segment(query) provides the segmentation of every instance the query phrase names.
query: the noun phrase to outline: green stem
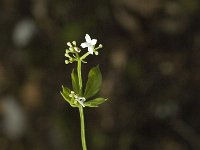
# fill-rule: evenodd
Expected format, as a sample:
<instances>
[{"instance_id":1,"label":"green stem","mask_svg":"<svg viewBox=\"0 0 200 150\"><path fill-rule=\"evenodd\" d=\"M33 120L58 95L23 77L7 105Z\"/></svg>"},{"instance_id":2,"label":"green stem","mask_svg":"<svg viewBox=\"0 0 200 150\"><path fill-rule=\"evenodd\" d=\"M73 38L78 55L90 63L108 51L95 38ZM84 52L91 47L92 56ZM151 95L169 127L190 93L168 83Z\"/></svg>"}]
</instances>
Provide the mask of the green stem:
<instances>
[{"instance_id":1,"label":"green stem","mask_svg":"<svg viewBox=\"0 0 200 150\"><path fill-rule=\"evenodd\" d=\"M80 117L81 127L81 136L82 146L83 150L87 150L86 144L85 133L84 117L83 108L81 105L79 108Z\"/></svg>"},{"instance_id":2,"label":"green stem","mask_svg":"<svg viewBox=\"0 0 200 150\"><path fill-rule=\"evenodd\" d=\"M80 92L79 94L82 95L82 82L81 69L81 60L78 60L77 70L78 74L79 86L80 90L79 88Z\"/></svg>"},{"instance_id":3,"label":"green stem","mask_svg":"<svg viewBox=\"0 0 200 150\"><path fill-rule=\"evenodd\" d=\"M85 131L84 118L83 107L81 106L79 106L80 119L81 127L81 136L82 146L83 150L87 150L85 136ZM79 83L80 93L78 94L82 95L82 82L81 67L81 59L78 60L77 68L78 76Z\"/></svg>"},{"instance_id":4,"label":"green stem","mask_svg":"<svg viewBox=\"0 0 200 150\"><path fill-rule=\"evenodd\" d=\"M81 129L81 136L82 146L83 150L87 150L85 136L85 132L84 117L83 108L81 105L79 108L80 117ZM82 95L82 83L81 68L81 61L79 58L77 68L78 76L80 91L80 93L78 94Z\"/></svg>"},{"instance_id":5,"label":"green stem","mask_svg":"<svg viewBox=\"0 0 200 150\"><path fill-rule=\"evenodd\" d=\"M84 55L80 57L80 60L86 59L85 58L89 55L91 54L88 52L84 54Z\"/></svg>"}]
</instances>

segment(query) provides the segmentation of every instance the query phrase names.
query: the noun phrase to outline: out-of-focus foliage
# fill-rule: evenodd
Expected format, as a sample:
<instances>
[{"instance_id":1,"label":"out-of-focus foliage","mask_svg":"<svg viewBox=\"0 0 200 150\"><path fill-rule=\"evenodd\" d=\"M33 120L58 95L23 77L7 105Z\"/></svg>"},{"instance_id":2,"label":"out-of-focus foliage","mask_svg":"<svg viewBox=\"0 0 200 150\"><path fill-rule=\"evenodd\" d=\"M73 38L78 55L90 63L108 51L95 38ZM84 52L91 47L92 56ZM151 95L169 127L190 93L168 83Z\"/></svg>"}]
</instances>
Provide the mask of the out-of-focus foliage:
<instances>
[{"instance_id":1,"label":"out-of-focus foliage","mask_svg":"<svg viewBox=\"0 0 200 150\"><path fill-rule=\"evenodd\" d=\"M89 68L100 62L103 79L103 89L100 94L111 100L95 109L86 108L86 135L88 143L88 149L102 150L161 150L199 150L200 130L200 112L199 108L200 104L200 60L200 9L199 0L100 0L50 0L0 0L0 112L1 116L0 125L0 150L10 149L25 150L56 150L81 149L79 130L79 117L77 111L71 108L62 98L59 92L64 82L66 86L70 86L70 74L73 67L64 65L64 55L67 41L76 40L81 42L86 32L97 38L104 46L99 55L88 59L88 64L83 65L83 73L85 77L84 84L87 80L87 73Z\"/></svg>"}]
</instances>

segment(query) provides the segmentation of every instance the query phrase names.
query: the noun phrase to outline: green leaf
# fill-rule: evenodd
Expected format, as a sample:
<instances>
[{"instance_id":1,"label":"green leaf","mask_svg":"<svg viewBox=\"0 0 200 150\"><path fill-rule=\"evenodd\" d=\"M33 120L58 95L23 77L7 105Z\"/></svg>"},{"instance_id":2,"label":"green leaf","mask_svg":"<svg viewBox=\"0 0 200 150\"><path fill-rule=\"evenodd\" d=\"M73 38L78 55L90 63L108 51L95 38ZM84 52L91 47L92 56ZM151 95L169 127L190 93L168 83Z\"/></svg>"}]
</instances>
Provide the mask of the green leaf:
<instances>
[{"instance_id":1,"label":"green leaf","mask_svg":"<svg viewBox=\"0 0 200 150\"><path fill-rule=\"evenodd\" d=\"M99 66L95 66L97 67L93 67L89 72L88 76L88 80L87 82L85 91L84 96L86 99L91 97L95 95L99 90L101 86L102 82L102 77L101 72L99 68Z\"/></svg>"},{"instance_id":2,"label":"green leaf","mask_svg":"<svg viewBox=\"0 0 200 150\"><path fill-rule=\"evenodd\" d=\"M60 92L62 96L72 107L76 107L76 105L74 105L74 104L71 100L71 98L67 96L64 92Z\"/></svg>"},{"instance_id":3,"label":"green leaf","mask_svg":"<svg viewBox=\"0 0 200 150\"><path fill-rule=\"evenodd\" d=\"M70 91L71 90L66 87L62 86L62 90L64 91L60 91L60 92L62 96L72 107L76 107L73 103L71 99L71 97L69 97Z\"/></svg>"},{"instance_id":4,"label":"green leaf","mask_svg":"<svg viewBox=\"0 0 200 150\"><path fill-rule=\"evenodd\" d=\"M64 99L68 102L70 102L70 99L68 95L61 91L60 92L60 93Z\"/></svg>"},{"instance_id":5,"label":"green leaf","mask_svg":"<svg viewBox=\"0 0 200 150\"><path fill-rule=\"evenodd\" d=\"M69 95L71 92L69 88L65 87L62 85L63 94L64 93L67 95Z\"/></svg>"},{"instance_id":6,"label":"green leaf","mask_svg":"<svg viewBox=\"0 0 200 150\"><path fill-rule=\"evenodd\" d=\"M72 81L72 86L75 93L81 94L80 91L79 82L78 77L73 68L71 75Z\"/></svg>"},{"instance_id":7,"label":"green leaf","mask_svg":"<svg viewBox=\"0 0 200 150\"><path fill-rule=\"evenodd\" d=\"M70 99L72 98L69 97L70 91L67 87L62 86L62 91L60 91L60 92L62 96L66 101L70 102Z\"/></svg>"},{"instance_id":8,"label":"green leaf","mask_svg":"<svg viewBox=\"0 0 200 150\"><path fill-rule=\"evenodd\" d=\"M84 105L90 107L99 107L97 106L105 102L107 99L101 98L97 98L86 102L84 102Z\"/></svg>"}]
</instances>

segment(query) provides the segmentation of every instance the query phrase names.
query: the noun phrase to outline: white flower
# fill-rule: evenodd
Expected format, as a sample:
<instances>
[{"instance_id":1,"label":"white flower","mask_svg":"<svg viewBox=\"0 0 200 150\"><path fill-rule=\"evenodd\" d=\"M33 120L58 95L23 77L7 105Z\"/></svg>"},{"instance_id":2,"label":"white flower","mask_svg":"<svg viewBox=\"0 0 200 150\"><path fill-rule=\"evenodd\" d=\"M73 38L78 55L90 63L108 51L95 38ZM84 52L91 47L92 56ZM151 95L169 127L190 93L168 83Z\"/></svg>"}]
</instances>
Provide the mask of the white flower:
<instances>
[{"instance_id":1,"label":"white flower","mask_svg":"<svg viewBox=\"0 0 200 150\"><path fill-rule=\"evenodd\" d=\"M87 33L85 37L86 42L82 43L81 46L82 48L86 48L87 47L88 48L88 52L91 54L93 54L95 45L97 42L97 40L95 39L91 39L89 35Z\"/></svg>"},{"instance_id":2,"label":"white flower","mask_svg":"<svg viewBox=\"0 0 200 150\"><path fill-rule=\"evenodd\" d=\"M76 99L76 101L77 101L84 107L85 107L84 103L86 99L83 97L78 97L74 99Z\"/></svg>"}]
</instances>

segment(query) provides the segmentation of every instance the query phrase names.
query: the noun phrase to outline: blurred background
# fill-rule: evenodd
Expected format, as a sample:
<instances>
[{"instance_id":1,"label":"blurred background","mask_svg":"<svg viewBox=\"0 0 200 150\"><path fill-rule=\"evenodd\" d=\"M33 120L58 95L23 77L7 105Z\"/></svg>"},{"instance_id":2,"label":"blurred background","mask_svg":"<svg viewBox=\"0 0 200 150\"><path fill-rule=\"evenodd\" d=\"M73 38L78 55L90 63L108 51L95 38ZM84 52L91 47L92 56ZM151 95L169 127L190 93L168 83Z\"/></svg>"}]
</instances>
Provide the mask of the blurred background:
<instances>
[{"instance_id":1,"label":"blurred background","mask_svg":"<svg viewBox=\"0 0 200 150\"><path fill-rule=\"evenodd\" d=\"M70 107L60 95L61 85L70 86L71 82L70 75L73 65L64 65L66 44L69 41L75 40L80 43L85 41L84 37L87 32L91 37L98 39L98 44L104 44L99 55L87 58L89 63L84 65L83 73L86 78L90 67L100 64L103 77L103 86L99 94L110 99L98 108L85 108L87 146L89 150L200 150L200 29L200 0L87 0L83 1L79 0L0 0L0 150L81 150L79 115L78 110Z\"/></svg>"}]
</instances>

